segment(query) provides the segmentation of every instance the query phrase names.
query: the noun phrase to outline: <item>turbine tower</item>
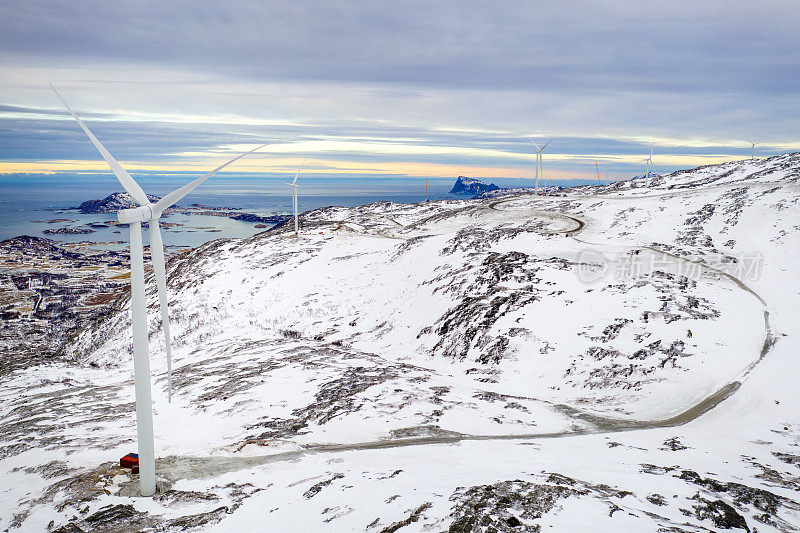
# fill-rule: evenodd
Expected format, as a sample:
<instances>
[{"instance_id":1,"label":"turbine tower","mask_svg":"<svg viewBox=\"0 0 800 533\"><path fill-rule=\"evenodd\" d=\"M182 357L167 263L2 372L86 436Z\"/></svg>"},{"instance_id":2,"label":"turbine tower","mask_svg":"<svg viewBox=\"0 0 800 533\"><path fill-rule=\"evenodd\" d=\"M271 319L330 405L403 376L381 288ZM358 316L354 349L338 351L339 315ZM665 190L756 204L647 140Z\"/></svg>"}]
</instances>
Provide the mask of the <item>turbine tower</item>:
<instances>
[{"instance_id":1,"label":"turbine tower","mask_svg":"<svg viewBox=\"0 0 800 533\"><path fill-rule=\"evenodd\" d=\"M597 161L595 161L596 165L596 169L598 182L598 185L602 186L602 182L601 182L599 170L599 166Z\"/></svg>"},{"instance_id":2,"label":"turbine tower","mask_svg":"<svg viewBox=\"0 0 800 533\"><path fill-rule=\"evenodd\" d=\"M298 169L294 178L293 182L288 184L292 187L293 212L294 220L295 236L299 237L298 207L298 199L297 195L299 186L296 184L302 165Z\"/></svg>"},{"instance_id":3,"label":"turbine tower","mask_svg":"<svg viewBox=\"0 0 800 533\"><path fill-rule=\"evenodd\" d=\"M171 354L164 251L158 220L162 213L215 173L244 156L262 148L265 144L234 158L199 178L168 194L153 204L143 190L113 157L67 104L52 84L50 85L61 101L75 119L108 164L124 189L141 207L118 211L118 222L129 225L130 237L132 333L133 341L134 370L138 449L141 494L146 497L155 494L156 487L150 366L142 236L142 221L149 224L151 258L158 291L168 367L169 398L171 402L172 385L171 372Z\"/></svg>"},{"instance_id":4,"label":"turbine tower","mask_svg":"<svg viewBox=\"0 0 800 533\"><path fill-rule=\"evenodd\" d=\"M751 160L754 160L754 152L755 146L759 144L759 142L748 141L751 145Z\"/></svg>"},{"instance_id":5,"label":"turbine tower","mask_svg":"<svg viewBox=\"0 0 800 533\"><path fill-rule=\"evenodd\" d=\"M544 144L543 146L539 147L535 141L530 137L528 139L532 142L536 149L536 157L535 190L536 194L538 194L538 183L540 173L544 180L543 172L542 161L542 153L547 146L551 143L553 139L551 139Z\"/></svg>"},{"instance_id":6,"label":"turbine tower","mask_svg":"<svg viewBox=\"0 0 800 533\"><path fill-rule=\"evenodd\" d=\"M653 151L654 151L655 142L653 142L649 156L644 161L646 164L646 186L649 187L651 173L655 173L655 169L652 160Z\"/></svg>"}]
</instances>

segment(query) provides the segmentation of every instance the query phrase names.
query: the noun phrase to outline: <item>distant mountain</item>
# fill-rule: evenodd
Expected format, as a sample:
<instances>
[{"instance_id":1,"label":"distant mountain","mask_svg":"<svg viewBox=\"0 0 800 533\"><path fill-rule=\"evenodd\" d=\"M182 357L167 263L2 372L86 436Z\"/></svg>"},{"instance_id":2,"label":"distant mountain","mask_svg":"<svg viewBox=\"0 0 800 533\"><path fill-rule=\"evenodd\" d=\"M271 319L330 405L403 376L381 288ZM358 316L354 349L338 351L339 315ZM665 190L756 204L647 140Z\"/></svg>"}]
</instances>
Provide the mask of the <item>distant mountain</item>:
<instances>
[{"instance_id":1,"label":"distant mountain","mask_svg":"<svg viewBox=\"0 0 800 533\"><path fill-rule=\"evenodd\" d=\"M89 200L84 202L79 205L78 210L82 213L115 213L121 210L126 209L139 207L138 203L134 202L132 198L126 193L118 193L112 194L101 200ZM148 200L153 203L158 201L160 197L147 194Z\"/></svg>"},{"instance_id":2,"label":"distant mountain","mask_svg":"<svg viewBox=\"0 0 800 533\"><path fill-rule=\"evenodd\" d=\"M454 194L471 195L476 196L485 192L501 189L493 183L488 185L487 185L479 180L463 176L459 176L449 194Z\"/></svg>"}]
</instances>

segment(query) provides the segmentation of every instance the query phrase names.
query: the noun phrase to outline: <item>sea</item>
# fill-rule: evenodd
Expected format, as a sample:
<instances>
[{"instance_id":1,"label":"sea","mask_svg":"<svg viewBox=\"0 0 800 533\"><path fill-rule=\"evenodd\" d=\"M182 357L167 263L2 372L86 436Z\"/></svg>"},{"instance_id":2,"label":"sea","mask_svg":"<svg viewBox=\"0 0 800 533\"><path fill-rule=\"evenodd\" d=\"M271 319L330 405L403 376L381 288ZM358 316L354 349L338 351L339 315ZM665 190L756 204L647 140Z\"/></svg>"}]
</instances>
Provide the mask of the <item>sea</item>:
<instances>
[{"instance_id":1,"label":"sea","mask_svg":"<svg viewBox=\"0 0 800 533\"><path fill-rule=\"evenodd\" d=\"M51 174L0 174L0 241L22 235L41 237L69 243L83 242L100 248L121 249L127 247L127 229L123 227L95 228L95 234L45 234L44 230L65 227L83 227L90 223L116 220L116 214L82 214L75 208L84 201L103 198L122 189L112 174L55 173ZM299 210L303 212L329 206L351 207L381 201L412 203L424 201L426 197L426 179L406 176L350 177L312 175L299 178ZM185 206L195 203L216 207L237 208L245 212L263 216L290 213L292 207L289 183L294 176L227 173L211 177L177 204ZM194 247L219 238L246 238L269 228L255 228L255 224L221 217L172 213L161 218L165 222L179 223L180 226L162 230L165 247L175 249ZM147 193L162 196L199 176L190 174L139 174L133 176ZM428 194L431 200L466 198L449 194L456 178L427 178ZM532 185L532 180L510 179L486 179L502 187L524 187ZM591 182L583 180L571 180L567 185L579 185ZM49 223L55 219L67 219L61 222Z\"/></svg>"}]
</instances>

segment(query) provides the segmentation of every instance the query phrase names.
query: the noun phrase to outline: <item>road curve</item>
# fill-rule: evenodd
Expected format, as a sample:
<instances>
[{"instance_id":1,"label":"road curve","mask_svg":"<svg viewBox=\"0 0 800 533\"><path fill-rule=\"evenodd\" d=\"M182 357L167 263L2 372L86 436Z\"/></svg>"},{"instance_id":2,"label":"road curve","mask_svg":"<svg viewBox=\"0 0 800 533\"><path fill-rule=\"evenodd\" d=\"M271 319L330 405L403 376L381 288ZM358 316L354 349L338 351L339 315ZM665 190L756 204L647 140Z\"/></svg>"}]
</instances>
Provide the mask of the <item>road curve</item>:
<instances>
[{"instance_id":1,"label":"road curve","mask_svg":"<svg viewBox=\"0 0 800 533\"><path fill-rule=\"evenodd\" d=\"M307 455L457 443L467 441L490 441L511 440L518 441L572 437L589 434L609 434L631 431L681 426L694 420L717 406L736 392L745 378L768 353L775 343L766 302L756 291L732 275L698 261L683 257L649 246L630 246L631 250L640 249L662 254L666 257L695 264L701 268L726 278L758 299L764 310L764 324L765 338L760 351L755 360L727 383L685 410L669 418L650 420L637 420L613 418L583 411L564 405L555 406L558 410L572 418L589 423L593 427L563 431L515 434L455 434L423 436L397 439L387 439L354 443L306 445L299 449L268 455L245 457L210 457L170 456L157 459L159 475L168 483L182 479L193 479L218 476L228 472L278 462L295 460ZM577 217L557 212L525 209L526 215L541 215L553 218L564 218L574 223L574 227L565 230L546 232L563 234L582 243L600 247L605 245L578 239L577 235L586 228L587 222ZM502 211L501 206L512 201L519 201L519 196L491 202L485 208ZM469 206L454 210L452 214L477 207ZM418 226L425 224L423 220L408 226ZM385 238L399 238L381 233Z\"/></svg>"}]
</instances>

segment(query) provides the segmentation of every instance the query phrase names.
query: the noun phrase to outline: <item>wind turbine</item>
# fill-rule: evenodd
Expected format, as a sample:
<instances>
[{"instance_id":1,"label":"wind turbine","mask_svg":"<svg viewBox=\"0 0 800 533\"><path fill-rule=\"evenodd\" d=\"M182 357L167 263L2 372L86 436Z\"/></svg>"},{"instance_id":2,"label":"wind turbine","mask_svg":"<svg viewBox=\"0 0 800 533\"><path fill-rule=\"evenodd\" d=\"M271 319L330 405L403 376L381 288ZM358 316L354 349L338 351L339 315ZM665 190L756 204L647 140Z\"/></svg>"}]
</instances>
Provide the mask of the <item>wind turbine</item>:
<instances>
[{"instance_id":1,"label":"wind turbine","mask_svg":"<svg viewBox=\"0 0 800 533\"><path fill-rule=\"evenodd\" d=\"M653 150L654 152L655 141L654 141L648 158L643 161L646 163L646 186L650 187L649 186L651 173L655 173L655 169L652 160Z\"/></svg>"},{"instance_id":2,"label":"wind turbine","mask_svg":"<svg viewBox=\"0 0 800 533\"><path fill-rule=\"evenodd\" d=\"M596 165L596 169L598 182L598 185L602 186L602 182L601 182L599 170L599 166L597 161L595 161Z\"/></svg>"},{"instance_id":3,"label":"wind turbine","mask_svg":"<svg viewBox=\"0 0 800 533\"><path fill-rule=\"evenodd\" d=\"M426 202L429 202L428 184L428 181L427 178L425 183L426 189Z\"/></svg>"},{"instance_id":4,"label":"wind turbine","mask_svg":"<svg viewBox=\"0 0 800 533\"><path fill-rule=\"evenodd\" d=\"M49 84L108 164L124 189L141 207L118 211L118 222L129 225L130 236L132 328L138 449L141 494L146 497L155 494L156 488L150 368L142 235L142 221L149 224L150 248L160 305L168 367L169 397L171 402L172 381L171 376L171 351L167 300L164 249L158 221L162 213L215 173L244 156L262 148L265 144L236 157L197 179L168 194L152 205L145 192L106 149L68 105L52 84Z\"/></svg>"},{"instance_id":5,"label":"wind turbine","mask_svg":"<svg viewBox=\"0 0 800 533\"><path fill-rule=\"evenodd\" d=\"M535 141L529 136L529 140L532 142L536 149L536 159L535 190L538 195L538 183L540 172L543 179L542 154L543 150L548 146L553 139L551 139L544 144L543 146L539 147Z\"/></svg>"},{"instance_id":6,"label":"wind turbine","mask_svg":"<svg viewBox=\"0 0 800 533\"><path fill-rule=\"evenodd\" d=\"M299 173L302 168L302 164L298 169L294 178L293 182L288 184L292 187L293 210L294 218L295 236L299 238L298 208L298 200L297 195L299 186L296 183L299 176ZM306 162L304 160L303 164Z\"/></svg>"},{"instance_id":7,"label":"wind turbine","mask_svg":"<svg viewBox=\"0 0 800 533\"><path fill-rule=\"evenodd\" d=\"M751 160L754 160L754 152L755 146L759 144L759 142L755 142L751 141L748 140L748 141L751 145Z\"/></svg>"}]
</instances>

